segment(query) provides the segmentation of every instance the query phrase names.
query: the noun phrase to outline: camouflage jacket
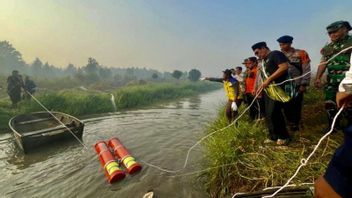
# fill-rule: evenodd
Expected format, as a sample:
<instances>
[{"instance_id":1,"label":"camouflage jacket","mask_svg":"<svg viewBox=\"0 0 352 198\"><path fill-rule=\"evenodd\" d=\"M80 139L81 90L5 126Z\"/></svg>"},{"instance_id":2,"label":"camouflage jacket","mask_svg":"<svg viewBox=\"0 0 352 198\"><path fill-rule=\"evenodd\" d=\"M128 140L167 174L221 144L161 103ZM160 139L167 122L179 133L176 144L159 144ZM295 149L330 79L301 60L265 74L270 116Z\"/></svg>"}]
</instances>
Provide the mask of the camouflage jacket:
<instances>
[{"instance_id":1,"label":"camouflage jacket","mask_svg":"<svg viewBox=\"0 0 352 198\"><path fill-rule=\"evenodd\" d=\"M327 64L328 76L327 74L329 84L338 86L338 85L342 80L345 76L345 73L349 70L350 66L350 58L352 49L340 54L330 61ZM322 50L321 51L322 57L321 61L324 62L328 60L338 53L342 50L352 46L352 37L351 35L347 35L344 39L341 40L336 42L332 42L324 46Z\"/></svg>"}]
</instances>

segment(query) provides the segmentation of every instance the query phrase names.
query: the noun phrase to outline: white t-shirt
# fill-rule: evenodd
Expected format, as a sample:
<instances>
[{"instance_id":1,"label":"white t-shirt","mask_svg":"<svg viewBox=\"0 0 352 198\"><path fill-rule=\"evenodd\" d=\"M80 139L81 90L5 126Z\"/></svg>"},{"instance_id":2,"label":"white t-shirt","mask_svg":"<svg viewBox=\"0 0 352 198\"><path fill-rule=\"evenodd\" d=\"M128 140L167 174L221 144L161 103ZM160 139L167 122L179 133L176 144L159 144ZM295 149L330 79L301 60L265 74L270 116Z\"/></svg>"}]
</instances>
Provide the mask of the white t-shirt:
<instances>
[{"instance_id":1,"label":"white t-shirt","mask_svg":"<svg viewBox=\"0 0 352 198\"><path fill-rule=\"evenodd\" d=\"M352 54L351 52L350 62L350 66L351 64L349 71L346 72L345 77L341 82L339 86L339 92L347 92L352 93Z\"/></svg>"}]
</instances>

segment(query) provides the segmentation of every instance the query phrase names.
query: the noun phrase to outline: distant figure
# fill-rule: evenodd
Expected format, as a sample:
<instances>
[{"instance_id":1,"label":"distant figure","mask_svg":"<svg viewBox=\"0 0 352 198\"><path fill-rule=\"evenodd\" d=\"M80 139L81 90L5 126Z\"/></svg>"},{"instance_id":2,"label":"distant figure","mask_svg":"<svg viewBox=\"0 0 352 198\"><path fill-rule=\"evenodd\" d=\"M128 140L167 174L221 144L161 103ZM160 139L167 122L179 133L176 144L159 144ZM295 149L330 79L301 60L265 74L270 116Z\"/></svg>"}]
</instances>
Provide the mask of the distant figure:
<instances>
[{"instance_id":1,"label":"distant figure","mask_svg":"<svg viewBox=\"0 0 352 198\"><path fill-rule=\"evenodd\" d=\"M21 87L25 86L24 85L22 77L17 70L15 70L11 73L13 74L7 78L7 92L11 100L12 104L12 108L16 108L17 107L17 103L21 100Z\"/></svg>"},{"instance_id":2,"label":"distant figure","mask_svg":"<svg viewBox=\"0 0 352 198\"><path fill-rule=\"evenodd\" d=\"M31 98L32 97L28 94L29 92L32 96L35 92L36 90L36 85L33 80L30 79L28 75L27 77L26 75L24 85L24 91L25 89L23 96L24 99L26 99L30 100Z\"/></svg>"}]
</instances>

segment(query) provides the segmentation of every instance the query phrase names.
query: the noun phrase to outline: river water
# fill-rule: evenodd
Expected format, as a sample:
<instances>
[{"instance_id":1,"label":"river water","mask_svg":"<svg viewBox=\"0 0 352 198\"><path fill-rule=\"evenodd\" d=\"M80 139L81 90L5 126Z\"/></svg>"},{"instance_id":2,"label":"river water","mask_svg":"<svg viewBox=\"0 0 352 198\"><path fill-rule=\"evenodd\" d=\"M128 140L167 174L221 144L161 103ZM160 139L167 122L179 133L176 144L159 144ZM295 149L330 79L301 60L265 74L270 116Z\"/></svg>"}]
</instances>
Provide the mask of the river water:
<instances>
[{"instance_id":1,"label":"river water","mask_svg":"<svg viewBox=\"0 0 352 198\"><path fill-rule=\"evenodd\" d=\"M211 92L167 103L155 105L148 108L101 115L83 120L85 124L83 139L84 143L88 146L88 150L84 149L78 142L69 142L57 144L40 149L24 156L8 133L0 135L0 193L1 197L100 197L139 198L152 189L156 198L184 197L208 197L202 181L196 176L175 176L175 174L166 173L141 163L143 167L142 171L132 176L128 175L121 181L111 185L107 183L97 155L93 147L97 140L107 140L112 137L118 137L137 160L142 160L164 168L174 170L182 168L188 149L203 136L205 127L216 118L219 106L224 98L223 90ZM202 148L198 146L192 151L188 165L180 174L199 170L203 159Z\"/></svg>"}]
</instances>

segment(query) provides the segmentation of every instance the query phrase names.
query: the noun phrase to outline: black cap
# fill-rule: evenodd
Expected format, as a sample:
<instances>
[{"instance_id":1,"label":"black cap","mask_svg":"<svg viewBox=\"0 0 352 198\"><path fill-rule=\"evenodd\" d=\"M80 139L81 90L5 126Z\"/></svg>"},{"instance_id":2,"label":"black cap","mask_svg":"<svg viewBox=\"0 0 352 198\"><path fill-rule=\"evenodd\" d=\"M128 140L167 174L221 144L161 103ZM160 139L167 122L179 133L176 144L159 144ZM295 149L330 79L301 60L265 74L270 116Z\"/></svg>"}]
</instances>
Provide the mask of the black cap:
<instances>
[{"instance_id":1,"label":"black cap","mask_svg":"<svg viewBox=\"0 0 352 198\"><path fill-rule=\"evenodd\" d=\"M257 62L259 60L255 57L250 57L247 59L253 62Z\"/></svg>"},{"instance_id":2,"label":"black cap","mask_svg":"<svg viewBox=\"0 0 352 198\"><path fill-rule=\"evenodd\" d=\"M267 47L266 42L259 42L257 43L252 46L252 50L254 51L259 48Z\"/></svg>"},{"instance_id":3,"label":"black cap","mask_svg":"<svg viewBox=\"0 0 352 198\"><path fill-rule=\"evenodd\" d=\"M292 43L293 39L293 37L288 35L283 35L285 36L282 36L276 40L280 43Z\"/></svg>"},{"instance_id":4,"label":"black cap","mask_svg":"<svg viewBox=\"0 0 352 198\"><path fill-rule=\"evenodd\" d=\"M333 23L326 27L327 31L328 32L332 32L336 31L342 27L346 27L348 30L348 31L352 30L352 28L348 21L337 21Z\"/></svg>"},{"instance_id":5,"label":"black cap","mask_svg":"<svg viewBox=\"0 0 352 198\"><path fill-rule=\"evenodd\" d=\"M244 60L242 64L246 64L248 62L248 58L244 59Z\"/></svg>"},{"instance_id":6,"label":"black cap","mask_svg":"<svg viewBox=\"0 0 352 198\"><path fill-rule=\"evenodd\" d=\"M227 75L231 75L232 73L231 69L227 69L222 72Z\"/></svg>"}]
</instances>

